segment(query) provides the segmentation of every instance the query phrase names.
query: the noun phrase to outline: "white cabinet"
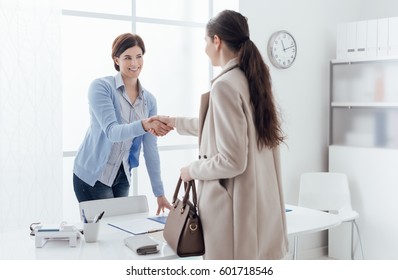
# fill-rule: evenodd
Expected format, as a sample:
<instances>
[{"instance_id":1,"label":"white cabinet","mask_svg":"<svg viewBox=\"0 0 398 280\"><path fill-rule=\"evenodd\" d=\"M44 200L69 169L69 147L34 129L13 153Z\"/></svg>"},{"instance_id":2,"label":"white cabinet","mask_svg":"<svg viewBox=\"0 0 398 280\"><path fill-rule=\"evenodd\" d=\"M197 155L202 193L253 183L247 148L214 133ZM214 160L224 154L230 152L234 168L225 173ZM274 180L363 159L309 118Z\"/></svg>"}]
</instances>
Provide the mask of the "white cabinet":
<instances>
[{"instance_id":1,"label":"white cabinet","mask_svg":"<svg viewBox=\"0 0 398 280\"><path fill-rule=\"evenodd\" d=\"M352 197L353 209L359 212L360 216L358 222L362 239L364 259L398 259L398 223L394 217L396 205L398 200L398 57L389 59L357 60L354 61L334 60L331 63L330 105L329 172L342 172L348 175ZM349 259L350 227L343 227L329 232L330 246L329 250L336 258ZM360 248L356 237L356 259L361 258ZM334 243L337 238L340 242Z\"/></svg>"},{"instance_id":2,"label":"white cabinet","mask_svg":"<svg viewBox=\"0 0 398 280\"><path fill-rule=\"evenodd\" d=\"M398 259L398 224L396 216L396 211L398 199L398 150L370 148L361 148L342 146L329 146L329 172L342 172L348 175L351 193L353 209L359 213L358 223L362 241L364 257L371 260ZM329 252L332 252L341 259L349 259L350 253L350 227L336 230L345 232L334 238L333 233L329 232L329 237L333 240L339 239L339 243L329 244ZM356 249L355 259L361 259L362 257L357 235L354 242Z\"/></svg>"}]
</instances>

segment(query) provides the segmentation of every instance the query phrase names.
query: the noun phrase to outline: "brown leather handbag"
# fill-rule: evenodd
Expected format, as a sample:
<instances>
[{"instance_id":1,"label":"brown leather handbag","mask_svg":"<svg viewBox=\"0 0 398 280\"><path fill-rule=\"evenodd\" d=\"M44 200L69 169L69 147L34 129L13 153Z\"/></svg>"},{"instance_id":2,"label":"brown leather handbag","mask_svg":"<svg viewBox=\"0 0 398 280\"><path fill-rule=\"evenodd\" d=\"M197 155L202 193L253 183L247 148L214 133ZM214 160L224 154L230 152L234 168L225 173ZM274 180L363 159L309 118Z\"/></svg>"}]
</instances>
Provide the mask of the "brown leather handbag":
<instances>
[{"instance_id":1,"label":"brown leather handbag","mask_svg":"<svg viewBox=\"0 0 398 280\"><path fill-rule=\"evenodd\" d=\"M173 206L168 215L164 229L163 235L169 246L176 252L179 257L200 256L205 253L205 249L202 226L198 213L197 204L197 196L196 192L195 181L193 180L188 183L184 182L185 190L185 194L183 197L183 201L177 198L182 181L180 177L173 196ZM192 193L193 203L189 201L189 194L192 189Z\"/></svg>"}]
</instances>

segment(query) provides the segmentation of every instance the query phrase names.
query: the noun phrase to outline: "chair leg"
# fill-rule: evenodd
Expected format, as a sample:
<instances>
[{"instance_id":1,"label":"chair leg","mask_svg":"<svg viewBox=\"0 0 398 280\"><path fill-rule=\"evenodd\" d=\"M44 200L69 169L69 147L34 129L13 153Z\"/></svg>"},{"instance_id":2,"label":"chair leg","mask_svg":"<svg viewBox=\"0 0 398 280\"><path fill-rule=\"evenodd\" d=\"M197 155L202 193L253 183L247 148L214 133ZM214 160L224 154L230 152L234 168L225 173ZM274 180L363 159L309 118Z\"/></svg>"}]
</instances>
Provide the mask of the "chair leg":
<instances>
[{"instance_id":1,"label":"chair leg","mask_svg":"<svg viewBox=\"0 0 398 280\"><path fill-rule=\"evenodd\" d=\"M298 236L296 236L298 235L294 236L294 241L293 256L293 260L296 260L297 258L297 252L298 240Z\"/></svg>"},{"instance_id":2,"label":"chair leg","mask_svg":"<svg viewBox=\"0 0 398 280\"><path fill-rule=\"evenodd\" d=\"M358 225L356 222L356 220L353 220L353 224L354 228L356 228L357 231L355 232L357 232L358 240L360 248L361 248L362 260L365 260L364 255L362 242L360 233Z\"/></svg>"},{"instance_id":3,"label":"chair leg","mask_svg":"<svg viewBox=\"0 0 398 280\"><path fill-rule=\"evenodd\" d=\"M351 224L351 260L354 260L354 221L352 221Z\"/></svg>"}]
</instances>

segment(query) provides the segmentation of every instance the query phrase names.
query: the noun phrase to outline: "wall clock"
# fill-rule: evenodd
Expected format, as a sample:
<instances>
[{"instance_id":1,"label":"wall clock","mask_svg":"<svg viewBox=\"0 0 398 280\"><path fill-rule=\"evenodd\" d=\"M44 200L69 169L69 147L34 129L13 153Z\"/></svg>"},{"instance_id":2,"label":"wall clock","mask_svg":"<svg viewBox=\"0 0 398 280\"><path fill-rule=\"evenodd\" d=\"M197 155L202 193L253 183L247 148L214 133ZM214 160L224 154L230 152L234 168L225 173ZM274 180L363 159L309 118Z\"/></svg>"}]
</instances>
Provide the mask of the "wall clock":
<instances>
[{"instance_id":1,"label":"wall clock","mask_svg":"<svg viewBox=\"0 0 398 280\"><path fill-rule=\"evenodd\" d=\"M272 34L268 42L268 55L271 62L274 66L280 69L285 69L291 66L295 60L297 53L297 45L295 40L293 36L288 32L284 30L276 32Z\"/></svg>"}]
</instances>

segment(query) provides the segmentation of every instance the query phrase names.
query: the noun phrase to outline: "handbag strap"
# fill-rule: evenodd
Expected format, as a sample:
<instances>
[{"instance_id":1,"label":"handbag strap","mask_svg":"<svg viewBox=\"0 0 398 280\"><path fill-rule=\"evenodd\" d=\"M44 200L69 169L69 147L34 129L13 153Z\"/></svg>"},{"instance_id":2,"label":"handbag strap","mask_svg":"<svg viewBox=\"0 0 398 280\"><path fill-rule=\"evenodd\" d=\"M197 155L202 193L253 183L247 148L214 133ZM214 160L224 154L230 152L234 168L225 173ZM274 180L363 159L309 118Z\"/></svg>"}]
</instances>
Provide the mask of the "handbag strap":
<instances>
[{"instance_id":1,"label":"handbag strap","mask_svg":"<svg viewBox=\"0 0 398 280\"><path fill-rule=\"evenodd\" d=\"M189 198L189 194L192 187L193 204L196 209L197 205L197 196L196 191L195 180L192 180L187 183L188 182L184 182L185 195L183 197L183 206L184 208ZM177 183L177 184L173 197L173 204L176 202L180 188L182 181L181 177L180 177Z\"/></svg>"},{"instance_id":2,"label":"handbag strap","mask_svg":"<svg viewBox=\"0 0 398 280\"><path fill-rule=\"evenodd\" d=\"M173 196L173 200L172 203L174 204L176 202L179 191L182 181L182 180L180 177L177 183L177 187L176 185L175 191Z\"/></svg>"},{"instance_id":3,"label":"handbag strap","mask_svg":"<svg viewBox=\"0 0 398 280\"><path fill-rule=\"evenodd\" d=\"M197 206L197 195L196 191L195 180L190 180L192 181L189 181L190 186L191 184L192 190L193 202L195 209Z\"/></svg>"},{"instance_id":4,"label":"handbag strap","mask_svg":"<svg viewBox=\"0 0 398 280\"><path fill-rule=\"evenodd\" d=\"M184 182L185 190L185 194L183 198L183 205L185 206L189 198L189 194L192 189L193 204L196 209L197 205L197 198L195 182L196 181L192 180L187 183L188 182Z\"/></svg>"}]
</instances>

